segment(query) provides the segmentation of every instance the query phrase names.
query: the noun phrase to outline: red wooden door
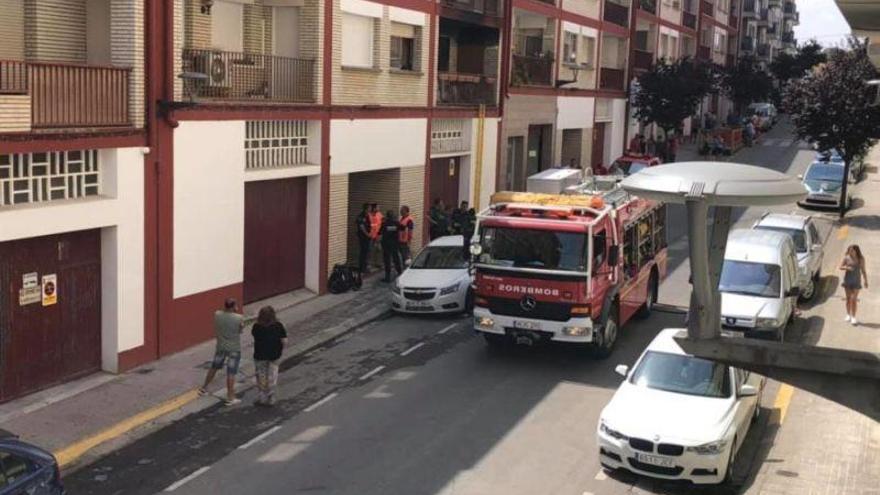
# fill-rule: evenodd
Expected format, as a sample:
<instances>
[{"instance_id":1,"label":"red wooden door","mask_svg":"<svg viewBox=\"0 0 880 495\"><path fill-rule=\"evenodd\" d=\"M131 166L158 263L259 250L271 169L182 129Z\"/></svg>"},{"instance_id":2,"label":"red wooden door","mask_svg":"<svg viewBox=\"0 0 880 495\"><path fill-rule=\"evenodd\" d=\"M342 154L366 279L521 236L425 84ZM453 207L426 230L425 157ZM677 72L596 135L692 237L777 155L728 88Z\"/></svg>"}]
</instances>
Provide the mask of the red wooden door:
<instances>
[{"instance_id":1,"label":"red wooden door","mask_svg":"<svg viewBox=\"0 0 880 495\"><path fill-rule=\"evenodd\" d=\"M0 243L0 362L0 400L8 400L46 387L59 382L99 370L101 362L101 273L100 230L92 230L4 243ZM38 284L44 275L53 274L57 276L57 304L44 307L40 301L22 304L19 296L28 274L35 274Z\"/></svg>"},{"instance_id":2,"label":"red wooden door","mask_svg":"<svg viewBox=\"0 0 880 495\"><path fill-rule=\"evenodd\" d=\"M290 179L250 182L245 184L245 208L244 277L243 295L245 302L251 302L304 287L307 178Z\"/></svg>"},{"instance_id":3,"label":"red wooden door","mask_svg":"<svg viewBox=\"0 0 880 495\"><path fill-rule=\"evenodd\" d=\"M432 206L435 199L439 198L443 200L446 205L454 207L458 206L459 196L460 166L460 157L451 157L449 158L440 158L432 159L431 163L430 190L430 201Z\"/></svg>"}]
</instances>

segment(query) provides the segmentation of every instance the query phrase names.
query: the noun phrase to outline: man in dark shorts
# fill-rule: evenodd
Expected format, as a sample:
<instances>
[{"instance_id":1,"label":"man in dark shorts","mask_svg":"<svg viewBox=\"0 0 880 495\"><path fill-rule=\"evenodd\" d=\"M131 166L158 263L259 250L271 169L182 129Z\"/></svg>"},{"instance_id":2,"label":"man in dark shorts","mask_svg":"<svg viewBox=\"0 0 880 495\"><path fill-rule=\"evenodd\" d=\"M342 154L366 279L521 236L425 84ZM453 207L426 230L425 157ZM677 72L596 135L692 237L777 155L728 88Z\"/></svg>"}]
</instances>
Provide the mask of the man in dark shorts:
<instances>
[{"instance_id":1,"label":"man in dark shorts","mask_svg":"<svg viewBox=\"0 0 880 495\"><path fill-rule=\"evenodd\" d=\"M219 370L226 366L226 380L227 394L226 405L233 405L241 402L235 395L235 377L238 372L241 356L240 336L244 326L243 316L237 310L236 300L230 298L225 301L223 310L219 310L214 313L214 323L216 342L215 353L204 383L199 389L199 395L205 395L208 387Z\"/></svg>"}]
</instances>

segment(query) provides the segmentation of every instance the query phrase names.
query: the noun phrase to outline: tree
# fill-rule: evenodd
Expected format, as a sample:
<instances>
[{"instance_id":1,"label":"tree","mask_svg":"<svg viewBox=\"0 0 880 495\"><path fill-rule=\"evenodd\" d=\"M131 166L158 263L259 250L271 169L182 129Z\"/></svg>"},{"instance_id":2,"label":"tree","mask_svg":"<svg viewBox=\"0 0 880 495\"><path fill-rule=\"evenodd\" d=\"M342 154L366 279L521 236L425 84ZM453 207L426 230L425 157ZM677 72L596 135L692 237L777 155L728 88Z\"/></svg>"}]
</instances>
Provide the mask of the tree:
<instances>
[{"instance_id":1,"label":"tree","mask_svg":"<svg viewBox=\"0 0 880 495\"><path fill-rule=\"evenodd\" d=\"M851 39L849 50L838 51L829 56L828 62L818 66L804 78L790 82L784 96L786 107L790 110L798 138L814 143L822 151L836 149L844 159L844 178L850 177L851 164L864 155L872 144L872 139L880 136L880 112L874 105L874 92L866 82L877 78L877 71L868 58L866 43ZM839 215L843 217L846 209L845 200L847 196L848 180L844 179L841 194Z\"/></svg>"},{"instance_id":2,"label":"tree","mask_svg":"<svg viewBox=\"0 0 880 495\"><path fill-rule=\"evenodd\" d=\"M798 79L804 76L815 66L825 62L827 59L822 47L814 40L812 40L798 48L798 52L793 55L786 52L779 54L770 65L769 69L780 85L783 86L793 79Z\"/></svg>"},{"instance_id":3,"label":"tree","mask_svg":"<svg viewBox=\"0 0 880 495\"><path fill-rule=\"evenodd\" d=\"M722 88L725 94L732 100L737 111L741 112L743 108L754 102L767 101L773 90L773 80L765 71L761 69L756 59L750 55L742 58L732 67L726 69L722 77Z\"/></svg>"},{"instance_id":4,"label":"tree","mask_svg":"<svg viewBox=\"0 0 880 495\"><path fill-rule=\"evenodd\" d=\"M660 61L638 78L638 90L634 96L633 103L636 118L644 124L654 123L662 129L667 137L672 130L680 129L683 120L694 114L700 101L713 87L712 68L706 64L696 62L686 57L672 62Z\"/></svg>"}]
</instances>

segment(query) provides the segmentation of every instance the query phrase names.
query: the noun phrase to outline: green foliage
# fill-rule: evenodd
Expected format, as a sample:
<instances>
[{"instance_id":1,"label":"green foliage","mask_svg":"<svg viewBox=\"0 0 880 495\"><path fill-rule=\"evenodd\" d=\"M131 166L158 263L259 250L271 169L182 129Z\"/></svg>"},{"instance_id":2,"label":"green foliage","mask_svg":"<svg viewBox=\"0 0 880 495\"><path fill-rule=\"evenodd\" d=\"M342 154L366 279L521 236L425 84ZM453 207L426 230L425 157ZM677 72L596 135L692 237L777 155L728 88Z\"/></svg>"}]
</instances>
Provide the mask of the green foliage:
<instances>
[{"instance_id":1,"label":"green foliage","mask_svg":"<svg viewBox=\"0 0 880 495\"><path fill-rule=\"evenodd\" d=\"M680 127L683 120L694 114L701 99L714 89L714 68L710 65L696 62L689 58L684 58L668 63L662 60L652 66L650 70L638 77L638 90L633 100L636 118L644 124L654 123L667 132Z\"/></svg>"},{"instance_id":2,"label":"green foliage","mask_svg":"<svg viewBox=\"0 0 880 495\"><path fill-rule=\"evenodd\" d=\"M721 85L724 92L734 103L735 107L740 111L750 103L767 101L773 92L773 80L759 65L754 57L748 56L739 59L736 65L725 70L722 79Z\"/></svg>"},{"instance_id":3,"label":"green foliage","mask_svg":"<svg viewBox=\"0 0 880 495\"><path fill-rule=\"evenodd\" d=\"M793 79L801 78L817 65L824 63L827 59L822 47L814 41L811 41L800 47L795 55L784 53L779 54L769 67L770 71L780 84L784 84Z\"/></svg>"}]
</instances>

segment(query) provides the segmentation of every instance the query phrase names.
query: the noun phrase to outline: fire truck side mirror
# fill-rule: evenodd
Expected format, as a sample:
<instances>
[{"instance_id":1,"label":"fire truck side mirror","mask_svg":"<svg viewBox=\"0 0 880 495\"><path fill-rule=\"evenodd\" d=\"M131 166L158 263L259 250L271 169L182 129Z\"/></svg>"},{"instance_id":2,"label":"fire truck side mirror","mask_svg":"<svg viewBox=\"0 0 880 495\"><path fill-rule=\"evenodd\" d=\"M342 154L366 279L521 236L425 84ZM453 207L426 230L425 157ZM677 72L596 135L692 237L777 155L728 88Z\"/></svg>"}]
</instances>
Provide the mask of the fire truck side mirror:
<instances>
[{"instance_id":1,"label":"fire truck side mirror","mask_svg":"<svg viewBox=\"0 0 880 495\"><path fill-rule=\"evenodd\" d=\"M618 265L620 253L620 249L619 245L613 245L609 247L608 256L608 262L610 266L614 266Z\"/></svg>"}]
</instances>

